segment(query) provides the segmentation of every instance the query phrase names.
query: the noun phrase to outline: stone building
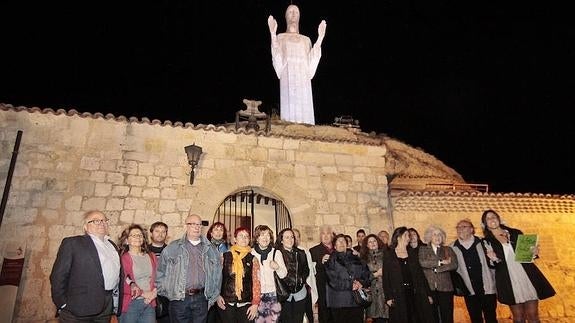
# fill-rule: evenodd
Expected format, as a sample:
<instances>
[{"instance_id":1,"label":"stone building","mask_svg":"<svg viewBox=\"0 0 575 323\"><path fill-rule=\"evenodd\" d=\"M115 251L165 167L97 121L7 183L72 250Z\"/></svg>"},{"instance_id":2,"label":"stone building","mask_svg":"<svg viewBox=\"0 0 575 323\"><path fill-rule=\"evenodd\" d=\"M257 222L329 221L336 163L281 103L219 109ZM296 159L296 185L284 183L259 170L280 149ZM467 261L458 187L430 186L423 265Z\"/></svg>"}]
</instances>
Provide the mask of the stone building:
<instances>
[{"instance_id":1,"label":"stone building","mask_svg":"<svg viewBox=\"0 0 575 323\"><path fill-rule=\"evenodd\" d=\"M231 226L267 223L276 229L291 225L300 229L307 247L318 242L318 226L329 223L338 232L353 234L360 228L373 232L402 225L414 226L422 232L429 224L439 224L447 230L450 240L455 238L455 221L466 216L478 224L481 213L487 208L497 209L509 224L540 235L542 250L538 264L557 290L557 297L541 302L541 316L555 321L575 319L575 297L570 292L575 289L575 247L567 241L575 232L575 197L534 194L488 193L487 186L467 184L457 172L422 150L385 136L328 126L314 126L273 121L270 132L239 129L229 125L218 126L120 117L71 111L17 107L0 104L0 182L5 183L17 131L22 130L23 134L6 209L0 231L0 248L16 244L25 245L26 262L16 301L15 322L44 322L53 318L55 310L50 297L49 274L62 238L82 233L81 219L84 212L94 209L102 210L111 220L111 235L116 238L121 230L133 222L148 225L160 219L169 225L169 239L178 238L183 232L183 219L192 211L210 222L219 219ZM203 153L195 170L194 184L190 185L190 169L184 147L192 144L202 146ZM466 322L461 302L457 299L456 322ZM508 318L510 314L505 306L499 306L500 317Z\"/></svg>"}]
</instances>

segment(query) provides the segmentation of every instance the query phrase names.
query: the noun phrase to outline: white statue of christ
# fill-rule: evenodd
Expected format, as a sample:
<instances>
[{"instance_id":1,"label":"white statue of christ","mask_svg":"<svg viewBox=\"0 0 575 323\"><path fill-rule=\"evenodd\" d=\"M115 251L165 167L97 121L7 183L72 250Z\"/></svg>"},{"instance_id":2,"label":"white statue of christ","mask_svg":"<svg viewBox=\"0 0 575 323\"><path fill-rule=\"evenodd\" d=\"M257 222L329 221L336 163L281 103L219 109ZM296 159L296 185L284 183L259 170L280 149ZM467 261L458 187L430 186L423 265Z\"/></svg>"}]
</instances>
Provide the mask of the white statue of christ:
<instances>
[{"instance_id":1,"label":"white statue of christ","mask_svg":"<svg viewBox=\"0 0 575 323\"><path fill-rule=\"evenodd\" d=\"M274 69L280 81L280 110L281 119L292 122L315 124L311 80L315 73L321 57L321 46L326 30L326 21L322 20L318 28L318 38L312 48L310 39L306 36L299 34L299 21L300 15L299 8L295 5L290 5L286 10L285 16L287 25L287 31L276 36L277 28L277 21L270 15L267 20L271 36L271 55Z\"/></svg>"}]
</instances>

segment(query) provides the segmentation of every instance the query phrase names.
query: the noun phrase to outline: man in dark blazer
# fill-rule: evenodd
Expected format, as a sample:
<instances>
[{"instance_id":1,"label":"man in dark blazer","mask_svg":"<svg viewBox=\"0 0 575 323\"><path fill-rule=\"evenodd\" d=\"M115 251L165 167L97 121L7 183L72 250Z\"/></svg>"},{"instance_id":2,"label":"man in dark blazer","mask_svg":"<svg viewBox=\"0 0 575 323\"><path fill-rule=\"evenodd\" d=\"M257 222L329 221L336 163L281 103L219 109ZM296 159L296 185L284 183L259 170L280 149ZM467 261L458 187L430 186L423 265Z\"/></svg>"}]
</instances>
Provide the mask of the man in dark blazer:
<instances>
[{"instance_id":1,"label":"man in dark blazer","mask_svg":"<svg viewBox=\"0 0 575 323\"><path fill-rule=\"evenodd\" d=\"M318 294L318 299L317 303L318 307L318 319L320 323L325 323L334 322L330 311L326 303L326 297L327 277L325 269L325 264L329 258L330 255L333 251L333 247L332 240L334 236L332 228L327 225L325 225L320 228L320 238L321 242L317 245L311 248L310 251L312 261L316 263L316 283Z\"/></svg>"},{"instance_id":2,"label":"man in dark blazer","mask_svg":"<svg viewBox=\"0 0 575 323\"><path fill-rule=\"evenodd\" d=\"M120 261L116 245L110 241L108 234L108 220L104 214L98 211L90 211L84 214L84 235L64 238L60 246L50 277L52 299L57 308L60 322L77 322L75 321L106 323L110 322L114 307L113 296L113 290L117 288L120 278Z\"/></svg>"}]
</instances>

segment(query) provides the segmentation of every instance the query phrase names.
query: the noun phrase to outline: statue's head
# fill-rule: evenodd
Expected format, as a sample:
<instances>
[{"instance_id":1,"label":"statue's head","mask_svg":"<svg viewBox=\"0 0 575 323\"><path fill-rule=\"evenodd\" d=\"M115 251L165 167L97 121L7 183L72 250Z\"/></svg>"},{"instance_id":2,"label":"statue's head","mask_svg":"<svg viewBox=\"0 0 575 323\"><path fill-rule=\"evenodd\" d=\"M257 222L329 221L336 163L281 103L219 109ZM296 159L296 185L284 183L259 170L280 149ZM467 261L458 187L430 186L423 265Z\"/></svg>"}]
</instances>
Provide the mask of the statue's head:
<instances>
[{"instance_id":1,"label":"statue's head","mask_svg":"<svg viewBox=\"0 0 575 323\"><path fill-rule=\"evenodd\" d=\"M299 8L295 5L292 4L291 6L290 4L286 10L285 16L287 24L293 23L297 24L299 23L300 13Z\"/></svg>"}]
</instances>

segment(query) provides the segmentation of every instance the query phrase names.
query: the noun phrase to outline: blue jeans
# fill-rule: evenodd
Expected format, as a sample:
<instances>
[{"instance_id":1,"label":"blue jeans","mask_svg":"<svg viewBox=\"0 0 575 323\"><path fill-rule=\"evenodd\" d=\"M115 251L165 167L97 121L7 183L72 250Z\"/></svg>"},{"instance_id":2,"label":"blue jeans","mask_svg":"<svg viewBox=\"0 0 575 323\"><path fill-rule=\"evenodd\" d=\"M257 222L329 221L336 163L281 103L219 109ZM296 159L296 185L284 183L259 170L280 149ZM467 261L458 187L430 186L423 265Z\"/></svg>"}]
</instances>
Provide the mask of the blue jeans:
<instances>
[{"instance_id":1,"label":"blue jeans","mask_svg":"<svg viewBox=\"0 0 575 323\"><path fill-rule=\"evenodd\" d=\"M176 300L174 301L170 301L170 305L169 309L170 317L172 323L207 323L208 303L203 293L200 293L192 295L188 295L181 301Z\"/></svg>"},{"instance_id":2,"label":"blue jeans","mask_svg":"<svg viewBox=\"0 0 575 323\"><path fill-rule=\"evenodd\" d=\"M152 305L144 303L144 299L135 299L130 302L127 312L122 313L119 319L119 323L156 323L155 309Z\"/></svg>"}]
</instances>

